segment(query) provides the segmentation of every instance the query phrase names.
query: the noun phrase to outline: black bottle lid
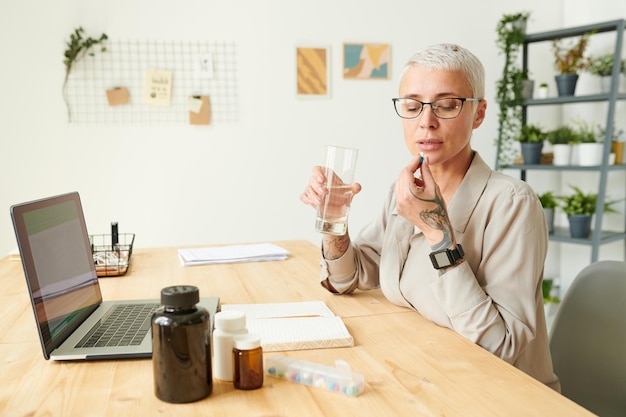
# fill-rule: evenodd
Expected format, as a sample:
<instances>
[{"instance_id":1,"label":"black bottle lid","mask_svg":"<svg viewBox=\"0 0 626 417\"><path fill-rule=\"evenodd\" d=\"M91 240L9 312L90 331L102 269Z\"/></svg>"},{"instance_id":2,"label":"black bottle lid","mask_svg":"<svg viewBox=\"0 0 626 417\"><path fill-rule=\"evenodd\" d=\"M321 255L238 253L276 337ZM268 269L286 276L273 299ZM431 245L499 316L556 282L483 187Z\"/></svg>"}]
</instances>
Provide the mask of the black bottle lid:
<instances>
[{"instance_id":1,"label":"black bottle lid","mask_svg":"<svg viewBox=\"0 0 626 417\"><path fill-rule=\"evenodd\" d=\"M165 287L161 291L161 304L165 306L175 307L173 308L189 307L193 306L199 302L199 291L197 287L188 285L180 285L176 286Z\"/></svg>"}]
</instances>

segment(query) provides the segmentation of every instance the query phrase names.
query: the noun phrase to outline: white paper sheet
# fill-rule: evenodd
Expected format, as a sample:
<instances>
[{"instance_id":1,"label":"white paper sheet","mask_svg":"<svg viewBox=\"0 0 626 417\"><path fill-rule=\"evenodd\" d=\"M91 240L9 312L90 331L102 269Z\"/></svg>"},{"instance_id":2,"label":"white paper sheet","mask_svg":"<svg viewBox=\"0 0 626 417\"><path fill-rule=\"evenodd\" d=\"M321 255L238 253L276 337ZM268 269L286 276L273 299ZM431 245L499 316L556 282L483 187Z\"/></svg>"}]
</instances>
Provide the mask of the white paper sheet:
<instances>
[{"instance_id":1,"label":"white paper sheet","mask_svg":"<svg viewBox=\"0 0 626 417\"><path fill-rule=\"evenodd\" d=\"M199 248L183 249L179 249L178 253L180 261L183 266L226 263L252 262L282 260L285 260L290 253L283 248L277 245L269 243L261 243L259 244L251 244L230 246Z\"/></svg>"}]
</instances>

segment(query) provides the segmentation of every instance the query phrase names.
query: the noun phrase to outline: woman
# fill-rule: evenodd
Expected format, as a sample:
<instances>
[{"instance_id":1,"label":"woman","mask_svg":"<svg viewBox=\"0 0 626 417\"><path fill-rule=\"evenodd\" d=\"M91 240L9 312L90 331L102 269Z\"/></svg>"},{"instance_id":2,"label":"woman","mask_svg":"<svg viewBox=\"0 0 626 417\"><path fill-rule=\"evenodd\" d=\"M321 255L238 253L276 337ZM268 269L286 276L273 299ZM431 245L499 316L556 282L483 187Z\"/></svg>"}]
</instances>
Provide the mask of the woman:
<instances>
[{"instance_id":1,"label":"woman","mask_svg":"<svg viewBox=\"0 0 626 417\"><path fill-rule=\"evenodd\" d=\"M560 391L558 379L553 373L542 299L542 277L547 248L547 229L542 208L534 191L524 182L492 170L472 148L470 142L473 131L483 123L487 106L484 96L484 67L473 54L458 45L440 44L428 48L414 55L407 64L402 75L398 98L393 100L396 112L401 117L406 145L413 158L401 172L387 196L382 213L352 241L348 233L343 236L324 235L322 243L323 262L321 282L330 292L343 293L380 287L390 302L414 309L438 325L450 328L554 389ZM300 198L306 204L317 207L326 193L324 173L320 167L315 167L308 185ZM362 187L356 182L352 187L355 195Z\"/></svg>"}]
</instances>

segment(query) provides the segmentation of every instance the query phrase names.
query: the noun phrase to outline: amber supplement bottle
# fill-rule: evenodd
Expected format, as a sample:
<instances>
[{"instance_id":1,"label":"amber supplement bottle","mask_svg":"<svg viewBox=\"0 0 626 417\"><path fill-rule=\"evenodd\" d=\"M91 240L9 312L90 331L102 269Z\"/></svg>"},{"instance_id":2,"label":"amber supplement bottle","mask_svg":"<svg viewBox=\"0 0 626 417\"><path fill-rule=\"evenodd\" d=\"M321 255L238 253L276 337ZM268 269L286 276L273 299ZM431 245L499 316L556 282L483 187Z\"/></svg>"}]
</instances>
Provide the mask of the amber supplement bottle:
<instances>
[{"instance_id":1,"label":"amber supplement bottle","mask_svg":"<svg viewBox=\"0 0 626 417\"><path fill-rule=\"evenodd\" d=\"M243 334L234 336L233 359L233 384L236 389L247 390L252 390L260 388L263 384L263 354L259 336L254 334Z\"/></svg>"},{"instance_id":2,"label":"amber supplement bottle","mask_svg":"<svg viewBox=\"0 0 626 417\"><path fill-rule=\"evenodd\" d=\"M152 338L153 354L152 359L153 365L155 396L164 401L174 403L185 403L199 400L211 394L213 385L212 378L210 337L209 324L209 314L205 308L196 305L199 301L199 292L197 287L191 286L174 286L163 288L161 292L161 306L154 313L152 319Z\"/></svg>"}]
</instances>

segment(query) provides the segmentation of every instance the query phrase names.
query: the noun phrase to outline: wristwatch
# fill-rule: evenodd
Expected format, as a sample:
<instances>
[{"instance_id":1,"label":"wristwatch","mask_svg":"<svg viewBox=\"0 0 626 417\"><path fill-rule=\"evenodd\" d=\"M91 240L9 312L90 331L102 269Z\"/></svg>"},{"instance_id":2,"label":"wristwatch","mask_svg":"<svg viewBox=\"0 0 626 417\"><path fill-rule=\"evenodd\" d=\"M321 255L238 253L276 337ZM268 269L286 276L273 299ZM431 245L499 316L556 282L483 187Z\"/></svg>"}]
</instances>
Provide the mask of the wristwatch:
<instances>
[{"instance_id":1,"label":"wristwatch","mask_svg":"<svg viewBox=\"0 0 626 417\"><path fill-rule=\"evenodd\" d=\"M460 244L457 244L455 249L447 249L430 253L430 258L435 269L440 269L445 268L451 266L455 264L464 257L464 252Z\"/></svg>"}]
</instances>

